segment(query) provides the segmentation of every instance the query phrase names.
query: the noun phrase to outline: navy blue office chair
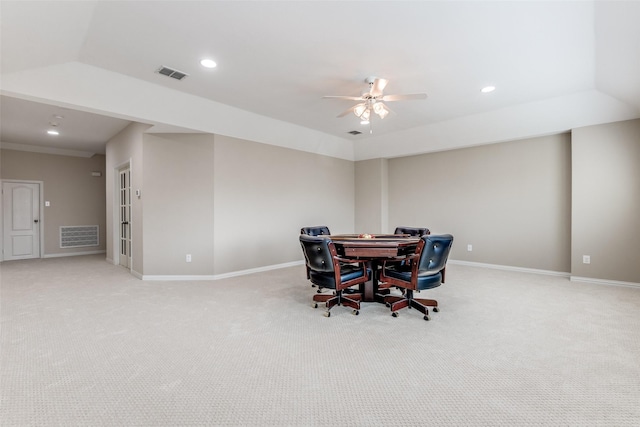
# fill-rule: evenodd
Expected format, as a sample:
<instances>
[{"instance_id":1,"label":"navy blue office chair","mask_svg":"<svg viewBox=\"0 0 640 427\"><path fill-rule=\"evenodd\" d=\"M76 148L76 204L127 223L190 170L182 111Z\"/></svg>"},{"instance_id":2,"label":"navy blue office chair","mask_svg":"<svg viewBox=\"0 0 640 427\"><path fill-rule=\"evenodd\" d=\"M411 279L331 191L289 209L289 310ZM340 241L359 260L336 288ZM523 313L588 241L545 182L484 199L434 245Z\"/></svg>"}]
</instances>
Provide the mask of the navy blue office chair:
<instances>
[{"instance_id":1,"label":"navy blue office chair","mask_svg":"<svg viewBox=\"0 0 640 427\"><path fill-rule=\"evenodd\" d=\"M345 293L348 288L365 282L370 279L371 273L366 267L366 261L362 260L344 259L338 256L334 245L330 238L311 236L302 233L299 238L304 255L309 274L309 281L321 288L327 288L335 291L331 294L317 294L313 296L312 307L317 308L319 303L325 303L327 310L324 315L329 317L331 308L336 305L341 305L352 308L355 315L359 314L361 293Z\"/></svg>"},{"instance_id":2,"label":"navy blue office chair","mask_svg":"<svg viewBox=\"0 0 640 427\"><path fill-rule=\"evenodd\" d=\"M399 226L395 228L394 234L399 235L408 235L414 237L419 237L430 234L430 230L427 228L413 227L403 226ZM378 292L382 295L387 295L390 293L390 289L395 286L388 284L380 284ZM403 260L399 262L404 265L407 262Z\"/></svg>"},{"instance_id":3,"label":"navy blue office chair","mask_svg":"<svg viewBox=\"0 0 640 427\"><path fill-rule=\"evenodd\" d=\"M416 236L421 237L421 236L430 234L430 230L428 228L408 227L404 226L400 226L395 228L394 234L404 234L412 236Z\"/></svg>"},{"instance_id":4,"label":"navy blue office chair","mask_svg":"<svg viewBox=\"0 0 640 427\"><path fill-rule=\"evenodd\" d=\"M454 237L448 233L444 235L426 235L422 236L415 253L406 258L407 263L389 262L384 262L380 274L380 281L392 286L395 286L404 290L404 294L400 296L392 295L384 295L384 302L389 306L394 317L398 316L398 310L407 307L414 308L424 314L424 320L430 320L428 307L433 307L434 312L439 312L438 302L432 299L414 298L414 291L418 292L440 286L444 281L444 271Z\"/></svg>"},{"instance_id":5,"label":"navy blue office chair","mask_svg":"<svg viewBox=\"0 0 640 427\"><path fill-rule=\"evenodd\" d=\"M308 227L302 227L301 230L301 234L306 234L311 236L326 235L330 235L330 231L328 227L326 226L310 226Z\"/></svg>"},{"instance_id":6,"label":"navy blue office chair","mask_svg":"<svg viewBox=\"0 0 640 427\"><path fill-rule=\"evenodd\" d=\"M326 235L330 235L330 231L328 226L310 226L306 227L302 227L299 233L313 236ZM306 267L307 273L307 279L309 279L309 269L310 268ZM322 288L320 286L317 291L318 293L322 292ZM316 286L315 284L312 284L312 288Z\"/></svg>"}]
</instances>

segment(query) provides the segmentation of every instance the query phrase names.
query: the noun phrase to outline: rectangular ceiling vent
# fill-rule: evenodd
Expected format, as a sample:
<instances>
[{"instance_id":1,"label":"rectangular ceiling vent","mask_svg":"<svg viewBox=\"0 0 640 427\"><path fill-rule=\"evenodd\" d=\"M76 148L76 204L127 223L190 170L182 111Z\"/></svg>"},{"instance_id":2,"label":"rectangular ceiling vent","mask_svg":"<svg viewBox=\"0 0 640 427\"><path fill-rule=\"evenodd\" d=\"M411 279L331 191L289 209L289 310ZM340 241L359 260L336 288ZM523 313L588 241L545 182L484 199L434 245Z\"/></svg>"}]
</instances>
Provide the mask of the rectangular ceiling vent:
<instances>
[{"instance_id":1,"label":"rectangular ceiling vent","mask_svg":"<svg viewBox=\"0 0 640 427\"><path fill-rule=\"evenodd\" d=\"M347 132L352 135L358 135L363 133L361 132L356 130L352 130L352 131Z\"/></svg>"},{"instance_id":2,"label":"rectangular ceiling vent","mask_svg":"<svg viewBox=\"0 0 640 427\"><path fill-rule=\"evenodd\" d=\"M163 66L156 70L157 73L179 80L181 80L188 76L188 74L165 66Z\"/></svg>"}]
</instances>

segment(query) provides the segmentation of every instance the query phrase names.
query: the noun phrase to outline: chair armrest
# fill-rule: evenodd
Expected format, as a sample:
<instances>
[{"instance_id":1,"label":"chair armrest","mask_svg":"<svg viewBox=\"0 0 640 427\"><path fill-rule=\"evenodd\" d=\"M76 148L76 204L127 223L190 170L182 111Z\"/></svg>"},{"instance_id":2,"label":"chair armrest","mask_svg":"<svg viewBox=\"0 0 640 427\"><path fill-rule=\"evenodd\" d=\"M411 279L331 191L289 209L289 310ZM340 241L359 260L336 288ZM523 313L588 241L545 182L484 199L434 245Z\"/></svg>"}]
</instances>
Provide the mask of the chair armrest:
<instances>
[{"instance_id":1,"label":"chair armrest","mask_svg":"<svg viewBox=\"0 0 640 427\"><path fill-rule=\"evenodd\" d=\"M418 258L418 256L416 253L405 256L396 257L392 259L387 259L383 261L382 269L386 267L388 263L395 264L405 263L407 262L410 264L413 260Z\"/></svg>"}]
</instances>

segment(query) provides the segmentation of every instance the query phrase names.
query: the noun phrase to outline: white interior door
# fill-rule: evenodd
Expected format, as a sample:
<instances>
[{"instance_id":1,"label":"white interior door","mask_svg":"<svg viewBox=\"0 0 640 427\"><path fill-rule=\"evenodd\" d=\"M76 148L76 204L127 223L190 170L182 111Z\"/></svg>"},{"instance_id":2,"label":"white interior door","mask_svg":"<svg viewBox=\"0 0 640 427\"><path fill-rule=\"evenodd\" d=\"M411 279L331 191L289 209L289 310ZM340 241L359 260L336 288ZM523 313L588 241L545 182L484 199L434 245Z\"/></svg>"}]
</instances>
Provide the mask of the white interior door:
<instances>
[{"instance_id":1,"label":"white interior door","mask_svg":"<svg viewBox=\"0 0 640 427\"><path fill-rule=\"evenodd\" d=\"M3 210L3 260L13 260L35 258L40 258L40 218L40 184L36 183L8 182L2 182Z\"/></svg>"},{"instance_id":2,"label":"white interior door","mask_svg":"<svg viewBox=\"0 0 640 427\"><path fill-rule=\"evenodd\" d=\"M131 268L131 195L130 168L119 170L119 220L120 224L119 235L119 264L127 268Z\"/></svg>"}]
</instances>

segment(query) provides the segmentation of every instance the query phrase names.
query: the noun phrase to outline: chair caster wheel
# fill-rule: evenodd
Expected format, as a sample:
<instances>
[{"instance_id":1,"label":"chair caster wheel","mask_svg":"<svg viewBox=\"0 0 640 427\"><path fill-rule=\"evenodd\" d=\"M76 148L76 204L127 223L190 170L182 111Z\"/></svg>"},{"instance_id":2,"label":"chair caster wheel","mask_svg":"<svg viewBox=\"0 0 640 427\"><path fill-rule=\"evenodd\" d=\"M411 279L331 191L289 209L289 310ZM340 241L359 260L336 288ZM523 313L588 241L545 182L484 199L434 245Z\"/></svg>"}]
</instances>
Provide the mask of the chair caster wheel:
<instances>
[{"instance_id":1,"label":"chair caster wheel","mask_svg":"<svg viewBox=\"0 0 640 427\"><path fill-rule=\"evenodd\" d=\"M316 307L317 309L318 305L317 303L313 303L312 302L311 307L315 309Z\"/></svg>"},{"instance_id":2,"label":"chair caster wheel","mask_svg":"<svg viewBox=\"0 0 640 427\"><path fill-rule=\"evenodd\" d=\"M432 310L434 312L438 312L440 311L438 307L433 307Z\"/></svg>"},{"instance_id":3,"label":"chair caster wheel","mask_svg":"<svg viewBox=\"0 0 640 427\"><path fill-rule=\"evenodd\" d=\"M398 313L396 312L392 312L392 317L398 317Z\"/></svg>"},{"instance_id":4,"label":"chair caster wheel","mask_svg":"<svg viewBox=\"0 0 640 427\"><path fill-rule=\"evenodd\" d=\"M385 302L386 307L391 307L391 304L387 302L386 304Z\"/></svg>"},{"instance_id":5,"label":"chair caster wheel","mask_svg":"<svg viewBox=\"0 0 640 427\"><path fill-rule=\"evenodd\" d=\"M331 315L330 311L326 311L324 314L325 317L330 317Z\"/></svg>"},{"instance_id":6,"label":"chair caster wheel","mask_svg":"<svg viewBox=\"0 0 640 427\"><path fill-rule=\"evenodd\" d=\"M353 309L352 314L357 316L358 314L359 316L359 310L354 310Z\"/></svg>"},{"instance_id":7,"label":"chair caster wheel","mask_svg":"<svg viewBox=\"0 0 640 427\"><path fill-rule=\"evenodd\" d=\"M422 318L426 321L430 321L431 320L429 316L427 315L426 315Z\"/></svg>"}]
</instances>

